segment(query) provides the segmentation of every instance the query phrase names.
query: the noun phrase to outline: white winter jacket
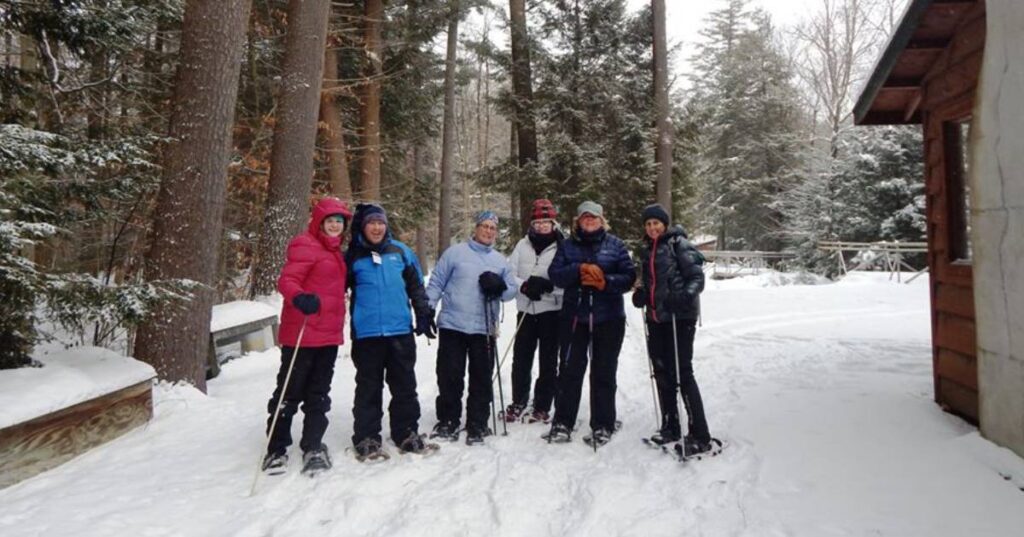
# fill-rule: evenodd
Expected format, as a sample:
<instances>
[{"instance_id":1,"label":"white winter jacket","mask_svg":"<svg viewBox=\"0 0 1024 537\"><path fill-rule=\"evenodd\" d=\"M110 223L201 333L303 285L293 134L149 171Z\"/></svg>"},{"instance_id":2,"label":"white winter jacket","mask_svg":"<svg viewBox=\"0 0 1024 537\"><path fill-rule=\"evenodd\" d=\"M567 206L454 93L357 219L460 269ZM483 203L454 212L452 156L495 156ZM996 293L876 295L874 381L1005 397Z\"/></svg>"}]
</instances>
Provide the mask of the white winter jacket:
<instances>
[{"instance_id":1,"label":"white winter jacket","mask_svg":"<svg viewBox=\"0 0 1024 537\"><path fill-rule=\"evenodd\" d=\"M562 305L563 289L556 287L553 292L542 295L541 300L531 303L528 297L521 292L522 284L531 276L538 276L549 280L548 269L557 251L558 241L554 241L549 245L538 256L528 237L524 237L518 243L507 261L512 270L512 274L517 283L517 294L516 299L518 311L533 314L537 314L552 311L560 310Z\"/></svg>"}]
</instances>

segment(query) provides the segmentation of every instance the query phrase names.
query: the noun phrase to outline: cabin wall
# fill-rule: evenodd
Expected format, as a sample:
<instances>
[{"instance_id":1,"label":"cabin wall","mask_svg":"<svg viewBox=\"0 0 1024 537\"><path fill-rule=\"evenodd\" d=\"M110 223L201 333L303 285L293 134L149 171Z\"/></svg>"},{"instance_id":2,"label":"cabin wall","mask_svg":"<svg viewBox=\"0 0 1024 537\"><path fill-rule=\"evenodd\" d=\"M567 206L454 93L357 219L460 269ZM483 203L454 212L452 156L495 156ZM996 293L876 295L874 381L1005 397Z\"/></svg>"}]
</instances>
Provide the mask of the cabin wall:
<instances>
[{"instance_id":1,"label":"cabin wall","mask_svg":"<svg viewBox=\"0 0 1024 537\"><path fill-rule=\"evenodd\" d=\"M977 83L982 62L985 39L985 5L981 1L964 17L952 39L924 79L921 106L924 127L926 170L926 209L928 225L930 283L931 287L933 351L936 401L946 409L977 424L979 415L973 260L960 259L958 235L957 214L965 214L963 190L957 183L966 181L966 175L957 173L958 169L972 169L955 134L960 132L960 124L971 125ZM967 143L977 129L971 128Z\"/></svg>"},{"instance_id":2,"label":"cabin wall","mask_svg":"<svg viewBox=\"0 0 1024 537\"><path fill-rule=\"evenodd\" d=\"M972 231L975 248L974 273L976 310L981 432L984 436L1024 457L1024 152L1021 147L1024 136L1024 47L1024 3L1019 0L988 0L987 41L975 114L976 135L972 141Z\"/></svg>"}]
</instances>

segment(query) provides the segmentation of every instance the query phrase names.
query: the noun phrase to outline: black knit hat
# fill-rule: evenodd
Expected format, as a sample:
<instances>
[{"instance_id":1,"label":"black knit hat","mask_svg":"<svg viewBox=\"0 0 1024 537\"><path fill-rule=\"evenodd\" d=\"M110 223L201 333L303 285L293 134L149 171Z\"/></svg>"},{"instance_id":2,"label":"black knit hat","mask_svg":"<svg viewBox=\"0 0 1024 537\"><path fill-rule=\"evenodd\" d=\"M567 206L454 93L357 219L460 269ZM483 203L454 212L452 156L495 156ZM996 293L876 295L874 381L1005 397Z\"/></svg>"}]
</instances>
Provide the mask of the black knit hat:
<instances>
[{"instance_id":1,"label":"black knit hat","mask_svg":"<svg viewBox=\"0 0 1024 537\"><path fill-rule=\"evenodd\" d=\"M670 224L670 217L668 213L661 205L656 203L657 204L651 204L644 208L642 215L642 221L646 222L651 219L656 219L662 222L667 228Z\"/></svg>"}]
</instances>

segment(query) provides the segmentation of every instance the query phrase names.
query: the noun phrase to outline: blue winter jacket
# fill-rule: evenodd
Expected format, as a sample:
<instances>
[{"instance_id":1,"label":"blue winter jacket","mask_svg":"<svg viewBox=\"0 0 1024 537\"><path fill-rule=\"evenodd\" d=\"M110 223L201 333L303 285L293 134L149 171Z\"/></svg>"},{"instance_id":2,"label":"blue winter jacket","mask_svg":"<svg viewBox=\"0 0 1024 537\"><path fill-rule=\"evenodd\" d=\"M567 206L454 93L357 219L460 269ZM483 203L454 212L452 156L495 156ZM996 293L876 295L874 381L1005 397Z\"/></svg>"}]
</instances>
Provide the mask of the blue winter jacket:
<instances>
[{"instance_id":1,"label":"blue winter jacket","mask_svg":"<svg viewBox=\"0 0 1024 537\"><path fill-rule=\"evenodd\" d=\"M442 305L437 321L438 328L453 330L468 334L483 334L494 333L494 328L499 319L500 307L497 300L491 300L489 316L492 324L489 330L485 323L484 296L479 285L479 275L486 271L491 271L501 276L507 286L500 298L501 302L514 299L518 290L513 274L504 256L490 247L471 239L450 247L442 255L430 276L426 292L430 306L435 308L440 301Z\"/></svg>"},{"instance_id":2,"label":"blue winter jacket","mask_svg":"<svg viewBox=\"0 0 1024 537\"><path fill-rule=\"evenodd\" d=\"M410 300L418 315L430 315L424 288L422 272L415 254L402 242L392 239L389 230L379 245L370 244L361 233L357 234L345 255L348 272L348 286L351 291L350 310L352 339L357 339L408 334L412 332L412 317L410 313Z\"/></svg>"},{"instance_id":3,"label":"blue winter jacket","mask_svg":"<svg viewBox=\"0 0 1024 537\"><path fill-rule=\"evenodd\" d=\"M564 240L549 268L548 273L552 282L565 290L561 312L562 317L577 317L584 320L590 313L589 303L592 295L594 322L598 323L626 317L622 294L630 290L636 278L635 266L623 241L601 229L592 234L581 233L577 228L569 240ZM604 290L581 287L580 266L584 262L598 265L604 273L606 285Z\"/></svg>"}]
</instances>

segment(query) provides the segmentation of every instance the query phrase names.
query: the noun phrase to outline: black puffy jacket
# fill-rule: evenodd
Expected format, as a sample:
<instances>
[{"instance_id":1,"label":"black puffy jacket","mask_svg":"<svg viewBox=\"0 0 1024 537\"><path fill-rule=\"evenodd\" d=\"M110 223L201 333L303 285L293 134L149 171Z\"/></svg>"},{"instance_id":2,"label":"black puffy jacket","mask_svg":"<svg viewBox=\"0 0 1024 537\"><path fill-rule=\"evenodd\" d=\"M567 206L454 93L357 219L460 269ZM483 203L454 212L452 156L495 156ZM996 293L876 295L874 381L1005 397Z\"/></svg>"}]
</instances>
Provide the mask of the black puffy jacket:
<instances>
[{"instance_id":1,"label":"black puffy jacket","mask_svg":"<svg viewBox=\"0 0 1024 537\"><path fill-rule=\"evenodd\" d=\"M642 269L642 286L639 290L643 293L644 304L647 308L647 320L654 322L671 322L673 313L679 319L698 319L700 312L699 294L704 290L703 255L687 241L682 228L678 226L672 226L655 241L645 236L644 245L640 253L640 262ZM676 304L675 309L669 307L670 302Z\"/></svg>"}]
</instances>

